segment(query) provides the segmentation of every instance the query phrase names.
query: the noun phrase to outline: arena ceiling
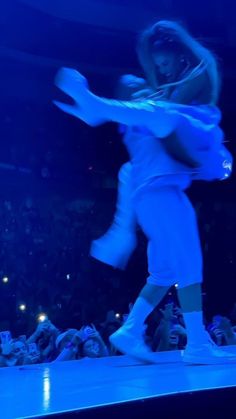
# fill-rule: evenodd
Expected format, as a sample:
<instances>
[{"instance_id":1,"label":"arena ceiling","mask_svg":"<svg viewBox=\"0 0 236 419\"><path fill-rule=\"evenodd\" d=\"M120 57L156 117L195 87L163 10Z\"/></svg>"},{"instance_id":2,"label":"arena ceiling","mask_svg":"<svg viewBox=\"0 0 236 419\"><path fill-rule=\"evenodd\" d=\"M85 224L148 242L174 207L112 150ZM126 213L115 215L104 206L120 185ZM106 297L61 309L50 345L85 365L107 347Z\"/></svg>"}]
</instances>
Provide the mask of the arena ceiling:
<instances>
[{"instance_id":1,"label":"arena ceiling","mask_svg":"<svg viewBox=\"0 0 236 419\"><path fill-rule=\"evenodd\" d=\"M9 102L16 98L45 104L51 99L52 93L51 86L56 69L63 65L74 66L86 74L99 79L96 85L101 86L104 79L111 82L124 72L138 72L138 65L135 52L135 43L139 32L148 25L159 19L166 18L177 19L186 25L195 34L216 52L222 61L226 77L235 78L236 71L232 58L235 53L236 43L236 22L235 15L236 7L231 0L197 0L74 0L1 0L0 29L0 55L1 59L0 78L0 86L2 98Z\"/></svg>"}]
</instances>

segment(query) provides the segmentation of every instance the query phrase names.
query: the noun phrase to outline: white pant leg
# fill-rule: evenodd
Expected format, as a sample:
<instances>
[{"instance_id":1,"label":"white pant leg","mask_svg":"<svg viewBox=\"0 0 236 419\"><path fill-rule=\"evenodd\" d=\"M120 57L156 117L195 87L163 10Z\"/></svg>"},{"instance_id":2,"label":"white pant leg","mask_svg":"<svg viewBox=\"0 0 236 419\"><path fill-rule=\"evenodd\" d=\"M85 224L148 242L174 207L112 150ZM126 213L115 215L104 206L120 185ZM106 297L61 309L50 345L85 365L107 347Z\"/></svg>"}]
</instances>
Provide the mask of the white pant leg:
<instances>
[{"instance_id":1,"label":"white pant leg","mask_svg":"<svg viewBox=\"0 0 236 419\"><path fill-rule=\"evenodd\" d=\"M118 193L116 210L113 223L107 232L100 238L92 242L90 253L93 257L116 268L125 269L129 259L135 248L137 243L136 234L136 220L132 197L132 181L131 176L132 166L130 162L127 162L121 168L118 177Z\"/></svg>"},{"instance_id":2,"label":"white pant leg","mask_svg":"<svg viewBox=\"0 0 236 419\"><path fill-rule=\"evenodd\" d=\"M148 283L164 286L170 286L178 283L179 288L202 282L202 255L195 212L189 200L184 192L177 186L161 186L157 187L151 186L144 191L136 198L135 205L138 223L147 237L148 241L148 264L149 276L147 280Z\"/></svg>"}]
</instances>

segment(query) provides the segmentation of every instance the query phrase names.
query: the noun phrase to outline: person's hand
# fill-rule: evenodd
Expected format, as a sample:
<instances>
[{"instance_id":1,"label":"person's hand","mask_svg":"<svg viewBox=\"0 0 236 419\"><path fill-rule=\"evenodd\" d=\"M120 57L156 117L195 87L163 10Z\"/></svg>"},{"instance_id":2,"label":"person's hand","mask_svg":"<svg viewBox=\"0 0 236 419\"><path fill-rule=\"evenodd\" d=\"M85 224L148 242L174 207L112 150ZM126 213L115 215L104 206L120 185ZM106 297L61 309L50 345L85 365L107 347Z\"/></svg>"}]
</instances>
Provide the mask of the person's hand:
<instances>
[{"instance_id":1,"label":"person's hand","mask_svg":"<svg viewBox=\"0 0 236 419\"><path fill-rule=\"evenodd\" d=\"M160 309L160 311L162 315L164 320L167 321L172 321L170 320L174 319L173 307L173 303L170 303L165 305L164 309Z\"/></svg>"},{"instance_id":2,"label":"person's hand","mask_svg":"<svg viewBox=\"0 0 236 419\"><path fill-rule=\"evenodd\" d=\"M225 332L229 331L230 329L231 331L231 324L230 320L226 317L222 317L219 322L218 327Z\"/></svg>"},{"instance_id":3,"label":"person's hand","mask_svg":"<svg viewBox=\"0 0 236 419\"><path fill-rule=\"evenodd\" d=\"M213 329L218 329L223 331L221 332L225 332L231 330L231 324L230 320L226 317L220 316L214 316L213 321Z\"/></svg>"},{"instance_id":4,"label":"person's hand","mask_svg":"<svg viewBox=\"0 0 236 419\"><path fill-rule=\"evenodd\" d=\"M36 344L35 347L31 346L28 351L28 352L25 356L24 362L27 364L27 363L31 364L38 363L40 361L41 355L39 350Z\"/></svg>"},{"instance_id":5,"label":"person's hand","mask_svg":"<svg viewBox=\"0 0 236 419\"><path fill-rule=\"evenodd\" d=\"M187 333L185 328L179 324L175 324L172 328L172 330L174 330L177 334L182 336L186 336Z\"/></svg>"},{"instance_id":6,"label":"person's hand","mask_svg":"<svg viewBox=\"0 0 236 419\"><path fill-rule=\"evenodd\" d=\"M153 90L149 88L144 88L146 89L142 89L137 91L133 93L131 98L134 100L148 99L150 97L154 94L154 92Z\"/></svg>"},{"instance_id":7,"label":"person's hand","mask_svg":"<svg viewBox=\"0 0 236 419\"><path fill-rule=\"evenodd\" d=\"M100 334L99 333L96 329L96 328L93 324L90 326L83 326L76 334L83 342L87 340L89 338L100 338Z\"/></svg>"},{"instance_id":8,"label":"person's hand","mask_svg":"<svg viewBox=\"0 0 236 419\"><path fill-rule=\"evenodd\" d=\"M138 77L132 74L125 74L121 76L120 80L120 84L125 86L139 90L144 88L147 87L147 83L145 79L140 77Z\"/></svg>"},{"instance_id":9,"label":"person's hand","mask_svg":"<svg viewBox=\"0 0 236 419\"><path fill-rule=\"evenodd\" d=\"M100 334L99 333L94 325L95 324L91 324L91 326L88 326L84 329L86 330L87 338L100 338Z\"/></svg>"},{"instance_id":10,"label":"person's hand","mask_svg":"<svg viewBox=\"0 0 236 419\"><path fill-rule=\"evenodd\" d=\"M232 329L231 321L226 317L224 317L220 316L216 318L214 323L213 324L213 332L218 342L220 339L220 345L221 343L222 338L224 338L227 345L235 345L236 341L236 339L233 328Z\"/></svg>"},{"instance_id":11,"label":"person's hand","mask_svg":"<svg viewBox=\"0 0 236 419\"><path fill-rule=\"evenodd\" d=\"M24 365L31 364L35 364L40 363L40 353L36 354L30 354L32 355L28 354L24 359Z\"/></svg>"},{"instance_id":12,"label":"person's hand","mask_svg":"<svg viewBox=\"0 0 236 419\"><path fill-rule=\"evenodd\" d=\"M13 341L9 341L7 342L6 342L2 344L1 345L2 351L2 355L7 356L11 355L12 354L13 354L14 347L14 343Z\"/></svg>"},{"instance_id":13,"label":"person's hand","mask_svg":"<svg viewBox=\"0 0 236 419\"><path fill-rule=\"evenodd\" d=\"M122 90L125 92L128 100L138 100L145 99L154 93L154 89L153 91L148 85L145 79L131 74L126 74L120 77L120 83L123 88Z\"/></svg>"},{"instance_id":14,"label":"person's hand","mask_svg":"<svg viewBox=\"0 0 236 419\"><path fill-rule=\"evenodd\" d=\"M78 330L75 335L78 339L79 337L79 340L83 342L87 339L86 326L82 326L81 329Z\"/></svg>"},{"instance_id":15,"label":"person's hand","mask_svg":"<svg viewBox=\"0 0 236 419\"><path fill-rule=\"evenodd\" d=\"M212 329L212 332L216 338L220 338L224 336L224 333L222 329L216 327Z\"/></svg>"},{"instance_id":16,"label":"person's hand","mask_svg":"<svg viewBox=\"0 0 236 419\"><path fill-rule=\"evenodd\" d=\"M43 333L48 330L48 329L50 325L50 324L49 320L45 320L45 321L39 323L36 329L36 332L35 332L38 337Z\"/></svg>"},{"instance_id":17,"label":"person's hand","mask_svg":"<svg viewBox=\"0 0 236 419\"><path fill-rule=\"evenodd\" d=\"M55 348L55 336L53 333L50 337L48 345L48 347L51 351L52 350Z\"/></svg>"},{"instance_id":18,"label":"person's hand","mask_svg":"<svg viewBox=\"0 0 236 419\"><path fill-rule=\"evenodd\" d=\"M222 330L218 328L216 326L211 328L210 334L215 343L219 346L221 346L223 343L225 339L225 335Z\"/></svg>"},{"instance_id":19,"label":"person's hand","mask_svg":"<svg viewBox=\"0 0 236 419\"><path fill-rule=\"evenodd\" d=\"M183 316L181 308L177 306L174 306L173 311L173 312L176 317L180 317L181 316L182 317Z\"/></svg>"},{"instance_id":20,"label":"person's hand","mask_svg":"<svg viewBox=\"0 0 236 419\"><path fill-rule=\"evenodd\" d=\"M57 333L58 331L57 327L50 321L48 321L48 325L47 330L53 335Z\"/></svg>"}]
</instances>

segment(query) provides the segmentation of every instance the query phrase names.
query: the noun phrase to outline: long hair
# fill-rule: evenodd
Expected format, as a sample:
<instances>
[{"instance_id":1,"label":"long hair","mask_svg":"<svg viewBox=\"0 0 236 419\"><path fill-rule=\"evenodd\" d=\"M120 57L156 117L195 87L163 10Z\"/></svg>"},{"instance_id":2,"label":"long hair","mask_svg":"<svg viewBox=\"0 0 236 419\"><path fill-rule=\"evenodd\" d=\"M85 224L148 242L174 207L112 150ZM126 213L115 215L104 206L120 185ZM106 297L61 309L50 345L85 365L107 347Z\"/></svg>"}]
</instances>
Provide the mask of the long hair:
<instances>
[{"instance_id":1,"label":"long hair","mask_svg":"<svg viewBox=\"0 0 236 419\"><path fill-rule=\"evenodd\" d=\"M155 90L165 86L167 88L175 85L179 85L196 77L205 71L208 76L211 89L211 103L216 104L218 100L220 89L220 77L216 59L213 53L205 47L198 41L191 36L186 29L176 22L172 21L163 20L158 22L143 32L139 39L137 49L138 56L140 63L143 68L146 77L151 87ZM170 83L162 84L160 78L158 80L158 76L155 63L153 57L153 52L157 48L164 51L174 51L180 54L187 54L190 59L191 57L192 71L188 73L187 77L183 78L175 83Z\"/></svg>"}]
</instances>

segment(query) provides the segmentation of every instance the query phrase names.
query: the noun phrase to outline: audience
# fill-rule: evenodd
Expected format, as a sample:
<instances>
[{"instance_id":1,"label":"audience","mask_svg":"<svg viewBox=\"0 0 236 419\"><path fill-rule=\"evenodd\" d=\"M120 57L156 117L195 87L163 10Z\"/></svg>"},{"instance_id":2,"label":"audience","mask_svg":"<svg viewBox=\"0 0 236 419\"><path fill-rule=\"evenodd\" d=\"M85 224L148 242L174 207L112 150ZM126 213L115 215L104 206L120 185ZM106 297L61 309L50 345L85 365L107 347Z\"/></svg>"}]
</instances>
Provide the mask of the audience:
<instances>
[{"instance_id":1,"label":"audience","mask_svg":"<svg viewBox=\"0 0 236 419\"><path fill-rule=\"evenodd\" d=\"M131 260L127 272L120 272L91 259L88 254L91 241L100 235L109 224L112 214L104 203L104 196L100 195L96 200L71 198L69 193L66 197L47 194L39 199L29 195L23 200L9 193L7 199L0 199L0 296L0 366L14 366L46 362L53 362L120 355L109 343L109 337L126 319L139 282L142 284L146 274L146 266L140 264L139 269L135 271ZM227 202L212 202L205 203L197 202L196 207L199 218L204 251L206 283L214 290L217 285L214 276L226 277L229 284L235 280L235 249L232 245L232 239L235 235L236 225L234 218L236 204ZM143 333L146 343L155 351L181 350L185 347L187 340L183 319L179 306L172 293L171 299L162 303L149 318ZM230 304L224 301L218 293L207 315L207 329L214 342L218 345L236 345L236 306L231 296ZM140 234L139 245L133 257L143 261L146 243ZM216 307L219 302L223 315L213 316ZM39 320L39 313L46 313L44 321ZM220 261L217 266L218 272L214 268L216 259Z\"/></svg>"},{"instance_id":2,"label":"audience","mask_svg":"<svg viewBox=\"0 0 236 419\"><path fill-rule=\"evenodd\" d=\"M226 317L218 315L217 315L212 318L212 323L208 325L208 330L212 338L215 342L216 344L220 346L235 345L236 343L236 336L235 327L233 327L230 320Z\"/></svg>"},{"instance_id":3,"label":"audience","mask_svg":"<svg viewBox=\"0 0 236 419\"><path fill-rule=\"evenodd\" d=\"M83 326L79 329L69 329L61 331L47 319L39 323L31 336L27 338L24 334L16 338L12 338L10 331L0 331L0 367L28 365L49 362L58 362L121 355L109 345L109 335L123 323L119 320L114 321L113 316L115 311L108 311L106 320L100 326L100 333L97 329L94 324ZM148 331L148 323L143 330L145 340L150 347L155 352L177 350L181 350L185 348L187 341L187 337L180 308L174 302L169 302L158 308L159 316L154 313L152 319L156 325L153 332ZM236 345L236 328L227 317L216 315L207 326L208 333L217 346Z\"/></svg>"}]
</instances>

